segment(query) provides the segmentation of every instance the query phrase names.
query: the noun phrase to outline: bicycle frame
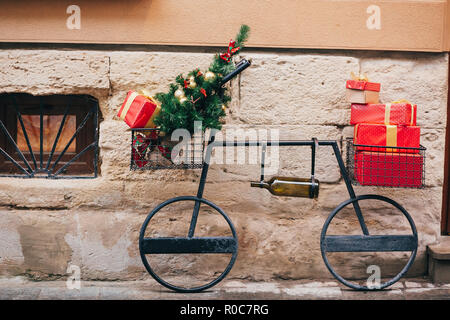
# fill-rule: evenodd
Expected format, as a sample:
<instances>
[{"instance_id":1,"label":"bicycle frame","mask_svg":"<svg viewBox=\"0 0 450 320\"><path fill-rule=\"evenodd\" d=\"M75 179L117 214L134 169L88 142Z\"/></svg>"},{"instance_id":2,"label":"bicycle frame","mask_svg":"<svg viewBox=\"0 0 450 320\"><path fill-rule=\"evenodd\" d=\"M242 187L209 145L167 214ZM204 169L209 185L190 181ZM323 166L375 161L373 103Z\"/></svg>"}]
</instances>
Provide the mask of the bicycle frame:
<instances>
[{"instance_id":1,"label":"bicycle frame","mask_svg":"<svg viewBox=\"0 0 450 320\"><path fill-rule=\"evenodd\" d=\"M269 146L287 147L288 146L311 146L314 155L317 146L328 146L332 147L334 153L339 166L340 171L345 183L350 199L355 199L356 196L343 160L340 151L338 144L336 140L318 140L314 139L310 140L297 140L275 141L215 141L213 136L208 143L206 148L206 152L197 193L197 198L202 199L212 152L214 147L230 147ZM188 237L192 238L194 234L200 206L200 201L196 201L189 229ZM364 235L369 235L360 207L357 201L354 201L353 204L360 226ZM315 161L313 155L312 159L312 167L311 169L312 177L314 177L314 171Z\"/></svg>"}]
</instances>

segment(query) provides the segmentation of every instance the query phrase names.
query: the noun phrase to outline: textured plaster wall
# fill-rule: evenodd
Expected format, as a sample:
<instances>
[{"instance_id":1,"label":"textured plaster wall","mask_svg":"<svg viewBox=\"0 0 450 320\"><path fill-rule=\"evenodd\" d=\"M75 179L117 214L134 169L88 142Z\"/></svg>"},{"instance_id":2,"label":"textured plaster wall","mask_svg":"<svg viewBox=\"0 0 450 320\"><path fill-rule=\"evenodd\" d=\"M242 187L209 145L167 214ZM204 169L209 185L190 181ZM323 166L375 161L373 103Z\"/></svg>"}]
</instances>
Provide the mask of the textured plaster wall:
<instances>
[{"instance_id":1,"label":"textured plaster wall","mask_svg":"<svg viewBox=\"0 0 450 320\"><path fill-rule=\"evenodd\" d=\"M130 172L130 135L126 124L114 117L128 90L145 88L153 92L165 90L177 74L198 67L204 70L209 64L213 53L150 50L135 51L37 49L1 49L0 54L0 92L25 92L38 95L59 93L70 94L90 94L99 100L102 117L100 124L100 176L93 180L0 179L0 274L10 276L23 274L38 279L64 277L69 264L79 265L83 279L127 279L148 278L139 257L137 240L140 227L149 211L159 203L174 196L195 194L200 171L160 171ZM253 60L253 65L231 84L232 102L228 111L224 132L231 128L258 129L280 129L280 139L342 139L354 134L349 124L350 108L345 99L345 81L352 71L367 73L371 79L382 83L381 101L386 102L406 98L418 104L418 124L422 127L421 142L427 148L426 173L426 188L420 190L356 187L356 193L376 193L392 197L410 212L418 227L420 247L411 275L425 274L425 246L439 239L443 178L448 58L447 54L419 53L283 50L263 51L249 50L243 55ZM259 165L212 165L204 196L219 205L232 219L238 232L240 252L230 277L255 279L284 278L330 278L320 255L319 237L322 226L330 211L348 197L331 148L322 147L318 150L317 177L322 182L319 200L274 198L265 190L251 189L248 182L259 177ZM310 150L287 148L281 155L281 173L309 177ZM397 219L382 216L388 226L396 230ZM344 257L349 271L356 262Z\"/></svg>"}]
</instances>

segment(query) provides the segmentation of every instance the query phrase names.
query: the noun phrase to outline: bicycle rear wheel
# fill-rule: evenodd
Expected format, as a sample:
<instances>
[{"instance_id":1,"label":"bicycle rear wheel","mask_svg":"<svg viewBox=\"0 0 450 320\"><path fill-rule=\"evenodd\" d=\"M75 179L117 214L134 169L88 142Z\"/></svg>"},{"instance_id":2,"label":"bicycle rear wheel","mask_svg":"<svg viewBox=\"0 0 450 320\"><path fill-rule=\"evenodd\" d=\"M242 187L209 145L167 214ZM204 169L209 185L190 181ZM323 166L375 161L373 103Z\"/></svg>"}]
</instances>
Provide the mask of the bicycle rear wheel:
<instances>
[{"instance_id":1,"label":"bicycle rear wheel","mask_svg":"<svg viewBox=\"0 0 450 320\"><path fill-rule=\"evenodd\" d=\"M338 281L351 288L359 290L379 290L387 287L398 281L409 269L412 265L416 256L418 244L417 231L413 220L407 211L395 201L386 197L377 195L361 195L343 202L331 212L323 227L320 240L321 253L326 266L331 273ZM352 205L356 203L363 209L367 203L373 213L364 215L364 219L369 229L370 235L363 235ZM365 269L370 275L367 279L359 269ZM394 220L396 226L391 226ZM353 222L348 221L353 218ZM382 269L381 264L385 264Z\"/></svg>"},{"instance_id":2,"label":"bicycle rear wheel","mask_svg":"<svg viewBox=\"0 0 450 320\"><path fill-rule=\"evenodd\" d=\"M153 278L162 285L177 292L198 292L210 288L224 279L231 269L237 257L238 249L238 242L235 229L229 217L215 204L205 199L192 196L184 196L167 200L156 207L149 213L141 228L139 239L139 248L142 261L146 269ZM199 212L195 236L189 237L188 232L195 203L200 203Z\"/></svg>"}]
</instances>

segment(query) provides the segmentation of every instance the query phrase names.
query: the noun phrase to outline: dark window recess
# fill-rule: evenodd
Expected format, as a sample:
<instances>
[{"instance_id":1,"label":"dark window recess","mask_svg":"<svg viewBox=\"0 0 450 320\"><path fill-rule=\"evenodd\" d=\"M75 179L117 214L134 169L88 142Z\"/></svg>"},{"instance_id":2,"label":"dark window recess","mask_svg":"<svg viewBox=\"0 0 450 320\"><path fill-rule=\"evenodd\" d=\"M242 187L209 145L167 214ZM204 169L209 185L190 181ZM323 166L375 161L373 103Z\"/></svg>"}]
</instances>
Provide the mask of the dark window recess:
<instances>
[{"instance_id":1,"label":"dark window recess","mask_svg":"<svg viewBox=\"0 0 450 320\"><path fill-rule=\"evenodd\" d=\"M97 178L98 128L98 101L93 97L86 95L63 95L35 96L27 94L15 94L0 94L0 176L7 176L29 178L35 177L50 178Z\"/></svg>"}]
</instances>

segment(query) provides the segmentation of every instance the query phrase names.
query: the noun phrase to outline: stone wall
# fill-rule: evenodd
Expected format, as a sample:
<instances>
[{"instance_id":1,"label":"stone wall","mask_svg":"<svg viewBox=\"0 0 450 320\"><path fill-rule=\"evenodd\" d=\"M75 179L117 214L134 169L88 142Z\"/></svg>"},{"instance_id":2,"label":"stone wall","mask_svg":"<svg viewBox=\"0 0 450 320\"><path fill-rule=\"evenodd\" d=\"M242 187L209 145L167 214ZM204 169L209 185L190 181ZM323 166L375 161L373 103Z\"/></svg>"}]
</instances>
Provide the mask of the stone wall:
<instances>
[{"instance_id":1,"label":"stone wall","mask_svg":"<svg viewBox=\"0 0 450 320\"><path fill-rule=\"evenodd\" d=\"M177 74L199 67L204 70L211 60L213 50L160 48L147 47L141 50L92 50L52 48L4 48L0 50L0 92L25 92L37 95L56 94L90 94L99 100L102 118L100 124L100 173L97 179L90 180L0 179L0 274L5 276L24 275L37 279L64 277L69 264L81 266L82 279L132 279L149 278L139 257L138 242L139 230L147 214L157 204L174 196L195 194L200 171L191 170L130 172L130 133L127 126L115 116L128 90L143 88L156 92L165 90ZM349 124L350 106L345 100L345 82L352 71L366 73L373 80L381 83L381 101L386 102L406 98L418 104L418 124L422 127L421 142L427 148L426 173L426 188L417 190L367 187L355 187L357 194L374 193L389 196L405 207L415 220L419 234L419 251L410 275L420 275L426 273L425 246L439 239L444 159L444 136L446 124L448 54L442 53L415 53L313 50L249 50L244 51L244 56L253 60L253 65L231 84L232 102L228 110L224 132L232 128L255 129L280 129L280 139L336 139L343 148L342 139L353 135L353 128ZM260 280L267 279L330 278L320 255L319 240L321 228L331 210L349 197L331 149L322 146L318 151L317 177L322 183L318 200L271 197L268 191L250 188L249 181L259 178L259 165L211 165L204 197L219 205L229 215L236 227L239 239L239 256L229 277ZM309 177L310 149L288 148L281 153L281 173ZM381 214L382 219L394 230L402 229L395 218ZM341 258L349 263L343 272L350 272L364 257L356 259Z\"/></svg>"}]
</instances>

